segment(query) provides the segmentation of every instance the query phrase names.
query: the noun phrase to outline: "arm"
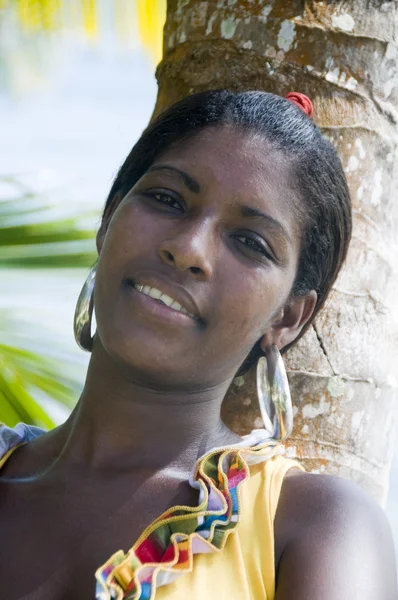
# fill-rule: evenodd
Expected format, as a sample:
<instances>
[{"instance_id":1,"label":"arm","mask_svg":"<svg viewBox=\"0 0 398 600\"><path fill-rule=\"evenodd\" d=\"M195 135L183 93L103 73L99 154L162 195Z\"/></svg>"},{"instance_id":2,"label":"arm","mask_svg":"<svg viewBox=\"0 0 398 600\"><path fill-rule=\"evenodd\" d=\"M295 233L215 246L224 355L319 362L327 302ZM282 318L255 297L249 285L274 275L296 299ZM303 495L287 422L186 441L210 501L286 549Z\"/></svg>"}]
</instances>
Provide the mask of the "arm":
<instances>
[{"instance_id":1,"label":"arm","mask_svg":"<svg viewBox=\"0 0 398 600\"><path fill-rule=\"evenodd\" d=\"M287 479L282 488L281 503L276 515L275 530L281 530L286 541L281 556L277 572L276 600L398 600L397 583L393 543L389 525L382 509L376 505L370 497L356 485L337 477L302 474Z\"/></svg>"}]
</instances>

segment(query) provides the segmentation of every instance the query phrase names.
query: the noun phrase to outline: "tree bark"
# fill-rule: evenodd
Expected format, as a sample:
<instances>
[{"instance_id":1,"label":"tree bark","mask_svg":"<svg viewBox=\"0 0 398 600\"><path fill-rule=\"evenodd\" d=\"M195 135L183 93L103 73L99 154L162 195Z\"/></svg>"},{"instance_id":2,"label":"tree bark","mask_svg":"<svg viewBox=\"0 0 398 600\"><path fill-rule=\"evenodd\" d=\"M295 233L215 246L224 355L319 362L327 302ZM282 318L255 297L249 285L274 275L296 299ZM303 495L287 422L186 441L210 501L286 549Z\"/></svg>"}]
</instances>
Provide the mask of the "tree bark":
<instances>
[{"instance_id":1,"label":"tree bark","mask_svg":"<svg viewBox=\"0 0 398 600\"><path fill-rule=\"evenodd\" d=\"M285 357L294 402L295 424L293 433L287 443L287 455L298 458L308 471L333 473L356 481L382 503L386 496L394 435L398 326L393 302L396 297L397 230L398 216L396 196L397 182L397 51L396 42L398 1L359 0L323 2L316 0L225 0L201 2L197 0L169 0L164 36L164 58L157 70L159 89L154 115L186 95L209 89L224 88L235 90L260 89L283 96L290 91L302 91L313 100L315 121L337 148L347 174L353 202L354 232L348 259L324 309L311 329ZM255 373L253 368L246 376L235 379L224 402L223 415L226 422L240 434L262 425L256 398Z\"/></svg>"}]
</instances>

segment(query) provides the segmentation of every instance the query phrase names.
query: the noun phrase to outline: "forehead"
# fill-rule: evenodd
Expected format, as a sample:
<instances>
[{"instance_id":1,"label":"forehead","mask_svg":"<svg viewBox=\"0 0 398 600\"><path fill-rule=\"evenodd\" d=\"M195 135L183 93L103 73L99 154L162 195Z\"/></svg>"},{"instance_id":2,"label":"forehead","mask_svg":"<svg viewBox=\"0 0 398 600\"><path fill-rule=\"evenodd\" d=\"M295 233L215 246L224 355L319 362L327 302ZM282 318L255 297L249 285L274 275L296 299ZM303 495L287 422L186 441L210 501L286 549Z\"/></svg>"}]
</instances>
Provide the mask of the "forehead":
<instances>
[{"instance_id":1,"label":"forehead","mask_svg":"<svg viewBox=\"0 0 398 600\"><path fill-rule=\"evenodd\" d=\"M272 147L262 136L249 132L243 132L236 128L228 126L221 127L208 127L196 135L177 143L157 158L154 164L165 163L181 168L197 180L206 193L212 189L225 196L252 204L267 210L273 216L282 220L294 237L297 220L298 195L294 188L294 179L290 162L286 155Z\"/></svg>"},{"instance_id":2,"label":"forehead","mask_svg":"<svg viewBox=\"0 0 398 600\"><path fill-rule=\"evenodd\" d=\"M276 174L274 170L276 162L283 169L283 164L287 162L280 152L275 151L265 140L255 133L247 133L230 126L208 127L197 134L176 143L162 154L162 159L166 157L180 161L191 162L199 167L205 166L210 178L228 187L239 185L248 185L253 179L266 180L275 180Z\"/></svg>"}]
</instances>

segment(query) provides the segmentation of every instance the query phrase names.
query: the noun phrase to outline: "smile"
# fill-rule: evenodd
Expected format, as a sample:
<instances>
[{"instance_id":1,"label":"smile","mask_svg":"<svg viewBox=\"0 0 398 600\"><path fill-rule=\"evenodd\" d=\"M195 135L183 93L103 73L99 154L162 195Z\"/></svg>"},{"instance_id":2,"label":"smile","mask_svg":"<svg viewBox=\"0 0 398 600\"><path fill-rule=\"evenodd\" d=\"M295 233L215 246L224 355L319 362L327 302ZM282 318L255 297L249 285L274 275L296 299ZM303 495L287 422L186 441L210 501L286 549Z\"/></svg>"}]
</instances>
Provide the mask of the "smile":
<instances>
[{"instance_id":1,"label":"smile","mask_svg":"<svg viewBox=\"0 0 398 600\"><path fill-rule=\"evenodd\" d=\"M188 311L177 301L157 288L146 285L142 285L133 283L133 287L139 292L150 297L167 306L168 308L186 315L195 320L197 320L196 316Z\"/></svg>"}]
</instances>

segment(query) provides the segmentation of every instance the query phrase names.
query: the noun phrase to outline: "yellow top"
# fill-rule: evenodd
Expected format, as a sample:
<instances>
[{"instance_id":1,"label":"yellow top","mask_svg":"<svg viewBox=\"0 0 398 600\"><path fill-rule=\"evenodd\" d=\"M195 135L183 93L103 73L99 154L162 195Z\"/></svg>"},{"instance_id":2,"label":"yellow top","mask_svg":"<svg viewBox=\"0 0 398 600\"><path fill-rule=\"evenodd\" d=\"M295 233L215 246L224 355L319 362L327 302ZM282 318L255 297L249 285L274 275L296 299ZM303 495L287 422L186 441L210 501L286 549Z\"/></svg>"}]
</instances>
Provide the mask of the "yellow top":
<instances>
[{"instance_id":1,"label":"yellow top","mask_svg":"<svg viewBox=\"0 0 398 600\"><path fill-rule=\"evenodd\" d=\"M230 535L223 550L215 554L200 554L194 557L194 569L166 586L158 588L155 600L229 600L233 599L246 600L275 600L274 528L273 524L284 476L289 469L294 468L304 470L298 462L281 456L277 456L262 463L250 466L250 477L241 488L241 509L239 525L233 535Z\"/></svg>"},{"instance_id":2,"label":"yellow top","mask_svg":"<svg viewBox=\"0 0 398 600\"><path fill-rule=\"evenodd\" d=\"M284 477L290 468L304 470L298 462L282 456L283 446L278 446L260 449L258 453L275 452L267 459L256 463L255 450L251 448L252 464L241 461L242 453L237 451L235 459L228 465L224 488L221 479L216 477L210 484L209 489L225 490L219 496L227 498L228 509L223 514L228 516L222 525L222 517L215 519L215 514L220 515L212 499L212 493L205 497L206 511L202 527L191 530L188 525L183 533L185 527L176 528L177 537L174 543L178 550L168 565L175 567L164 570L164 574L156 576L156 583L147 584L148 578L142 574L136 594L132 595L131 578L135 565L154 564L153 554L144 560L143 553L156 552L156 537L155 524L161 522L161 517L149 528L155 531L155 535L148 534L140 545L141 538L126 555L121 550L96 572L97 581L118 582L122 587L97 583L97 598L104 600L122 599L153 600L229 600L275 600L274 519ZM199 551L195 554L194 545L198 530L213 519L218 523L207 527L212 531L213 539L209 536ZM180 571L181 577L174 576L162 584L160 579L168 576L167 571ZM0 461L0 469L15 449L18 445L4 454ZM170 521L169 528L173 528L172 522L180 519L174 516ZM216 535L223 529L223 540ZM222 458L219 463L219 474L221 471ZM211 465L216 463L207 462L211 473ZM122 584L126 573L126 585ZM203 469L204 481L207 475ZM233 491L238 488L236 496Z\"/></svg>"}]
</instances>

